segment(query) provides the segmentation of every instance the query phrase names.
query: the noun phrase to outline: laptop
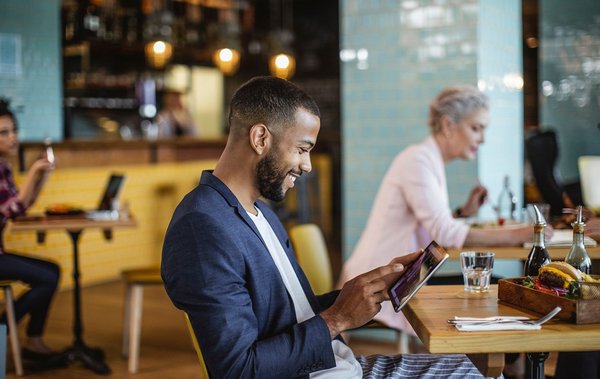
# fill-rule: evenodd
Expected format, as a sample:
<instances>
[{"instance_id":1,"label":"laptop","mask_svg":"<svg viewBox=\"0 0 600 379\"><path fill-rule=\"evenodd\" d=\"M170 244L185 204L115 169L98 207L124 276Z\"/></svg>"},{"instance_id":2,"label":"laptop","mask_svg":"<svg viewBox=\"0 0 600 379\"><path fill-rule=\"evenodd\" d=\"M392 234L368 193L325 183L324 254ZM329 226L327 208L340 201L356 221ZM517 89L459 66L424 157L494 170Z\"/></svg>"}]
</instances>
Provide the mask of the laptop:
<instances>
[{"instance_id":1,"label":"laptop","mask_svg":"<svg viewBox=\"0 0 600 379\"><path fill-rule=\"evenodd\" d=\"M112 173L109 178L98 206L96 210L86 211L85 214L87 218L104 220L109 219L114 219L119 217L118 210L113 210L112 207L114 200L118 199L122 187L125 179L124 174Z\"/></svg>"}]
</instances>

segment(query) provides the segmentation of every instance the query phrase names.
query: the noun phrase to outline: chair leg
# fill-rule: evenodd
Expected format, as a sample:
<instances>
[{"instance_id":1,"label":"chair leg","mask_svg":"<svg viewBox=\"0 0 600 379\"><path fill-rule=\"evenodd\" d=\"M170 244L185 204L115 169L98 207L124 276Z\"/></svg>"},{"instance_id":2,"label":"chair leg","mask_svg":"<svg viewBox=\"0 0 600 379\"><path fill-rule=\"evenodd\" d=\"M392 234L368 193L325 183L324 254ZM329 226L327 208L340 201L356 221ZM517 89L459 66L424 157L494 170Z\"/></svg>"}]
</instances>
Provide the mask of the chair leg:
<instances>
[{"instance_id":1,"label":"chair leg","mask_svg":"<svg viewBox=\"0 0 600 379\"><path fill-rule=\"evenodd\" d=\"M400 354L406 354L410 353L409 342L409 336L406 332L398 331L398 349Z\"/></svg>"},{"instance_id":2,"label":"chair leg","mask_svg":"<svg viewBox=\"0 0 600 379\"><path fill-rule=\"evenodd\" d=\"M142 284L134 284L132 287L131 306L129 324L130 329L129 336L129 352L128 369L130 373L137 373L139 366L139 356L142 318L143 296L144 289Z\"/></svg>"},{"instance_id":3,"label":"chair leg","mask_svg":"<svg viewBox=\"0 0 600 379\"><path fill-rule=\"evenodd\" d=\"M124 310L123 324L122 337L122 357L129 357L129 344L130 322L131 307L132 285L128 282L125 289Z\"/></svg>"},{"instance_id":4,"label":"chair leg","mask_svg":"<svg viewBox=\"0 0 600 379\"><path fill-rule=\"evenodd\" d=\"M6 303L6 312L12 351L15 368L15 371L18 376L23 376L24 374L19 339L18 334L17 323L15 315L12 291L12 287L8 286L4 288Z\"/></svg>"}]
</instances>

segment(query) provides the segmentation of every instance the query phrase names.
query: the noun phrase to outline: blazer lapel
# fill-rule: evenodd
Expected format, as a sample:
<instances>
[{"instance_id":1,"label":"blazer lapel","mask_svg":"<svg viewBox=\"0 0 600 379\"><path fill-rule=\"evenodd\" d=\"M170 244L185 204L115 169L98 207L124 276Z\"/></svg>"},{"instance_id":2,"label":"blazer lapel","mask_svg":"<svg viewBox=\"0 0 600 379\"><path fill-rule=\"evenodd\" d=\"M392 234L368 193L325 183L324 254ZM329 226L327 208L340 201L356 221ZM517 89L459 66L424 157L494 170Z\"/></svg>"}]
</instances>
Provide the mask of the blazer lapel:
<instances>
[{"instance_id":1,"label":"blazer lapel","mask_svg":"<svg viewBox=\"0 0 600 379\"><path fill-rule=\"evenodd\" d=\"M253 221L251 220L246 211L238 200L228 187L219 179L213 175L212 170L202 171L200 184L209 186L213 188L222 195L231 207L235 208L238 215L254 233L260 240L267 250L267 247Z\"/></svg>"}]
</instances>

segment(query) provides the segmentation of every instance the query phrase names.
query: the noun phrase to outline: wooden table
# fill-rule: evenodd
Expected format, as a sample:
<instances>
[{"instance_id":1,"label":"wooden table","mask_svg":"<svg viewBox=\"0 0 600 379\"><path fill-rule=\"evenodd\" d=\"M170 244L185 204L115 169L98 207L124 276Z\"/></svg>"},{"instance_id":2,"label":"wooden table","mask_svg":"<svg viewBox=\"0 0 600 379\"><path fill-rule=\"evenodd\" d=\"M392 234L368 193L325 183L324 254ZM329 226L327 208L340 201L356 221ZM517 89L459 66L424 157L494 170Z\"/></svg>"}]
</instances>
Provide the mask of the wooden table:
<instances>
[{"instance_id":1,"label":"wooden table","mask_svg":"<svg viewBox=\"0 0 600 379\"><path fill-rule=\"evenodd\" d=\"M27 216L13 220L10 226L11 232L36 231L38 243L43 243L45 239L45 233L49 230L65 230L71 238L73 250L73 269L72 276L74 284L73 307L74 316L73 325L74 343L64 351L69 361L80 361L88 368L101 375L107 375L111 373L111 368L104 362L104 352L100 349L87 346L83 339L83 325L81 313L81 296L79 254L79 239L83 230L94 228L103 230L105 238L112 239L112 228L137 226L134 217L103 220L93 220L82 216L76 216L47 217L43 216Z\"/></svg>"},{"instance_id":2,"label":"wooden table","mask_svg":"<svg viewBox=\"0 0 600 379\"><path fill-rule=\"evenodd\" d=\"M504 353L526 352L529 359L534 359L527 372L529 378L544 378L544 363L548 353L536 353L541 350L550 351L587 351L600 350L600 324L578 325L553 320L543 325L542 330L532 331L499 331L477 332L460 332L452 325L448 324L447 320L456 316L469 316L480 317L498 315L523 315L538 319L540 314L531 313L497 302L497 285L492 285L489 294L465 294L462 285L440 286L425 286L403 309L404 314L428 351L435 354L447 354L462 353L467 355L485 376L499 376L504 366Z\"/></svg>"},{"instance_id":3,"label":"wooden table","mask_svg":"<svg viewBox=\"0 0 600 379\"><path fill-rule=\"evenodd\" d=\"M461 251L490 251L495 253L495 259L518 259L523 260L527 259L530 249L516 246L517 247L465 247L460 249L452 248L447 250L450 255L450 259L458 260ZM547 248L552 260L563 260L569 251L569 248L563 248L552 247ZM600 259L600 246L594 247L585 247L591 259Z\"/></svg>"}]
</instances>

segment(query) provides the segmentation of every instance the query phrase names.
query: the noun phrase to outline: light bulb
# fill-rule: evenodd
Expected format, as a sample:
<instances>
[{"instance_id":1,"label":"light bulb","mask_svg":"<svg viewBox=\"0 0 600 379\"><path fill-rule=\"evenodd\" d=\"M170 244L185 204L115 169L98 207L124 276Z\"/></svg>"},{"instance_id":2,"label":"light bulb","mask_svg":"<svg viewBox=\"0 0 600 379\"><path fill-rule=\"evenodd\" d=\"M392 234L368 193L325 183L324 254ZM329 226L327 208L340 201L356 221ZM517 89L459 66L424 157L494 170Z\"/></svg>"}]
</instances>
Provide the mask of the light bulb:
<instances>
[{"instance_id":1,"label":"light bulb","mask_svg":"<svg viewBox=\"0 0 600 379\"><path fill-rule=\"evenodd\" d=\"M269 64L269 68L272 75L281 78L286 79L290 79L294 75L295 71L295 59L292 55L283 53L273 55L270 59Z\"/></svg>"},{"instance_id":2,"label":"light bulb","mask_svg":"<svg viewBox=\"0 0 600 379\"><path fill-rule=\"evenodd\" d=\"M290 59L284 54L278 54L275 59L275 64L278 69L286 69L289 67L290 63Z\"/></svg>"},{"instance_id":3,"label":"light bulb","mask_svg":"<svg viewBox=\"0 0 600 379\"><path fill-rule=\"evenodd\" d=\"M215 51L213 55L213 61L216 67L222 72L227 75L232 75L238 70L240 62L240 55L238 51L234 49L227 48L223 48Z\"/></svg>"},{"instance_id":4,"label":"light bulb","mask_svg":"<svg viewBox=\"0 0 600 379\"><path fill-rule=\"evenodd\" d=\"M233 58L233 52L230 50L232 49L224 48L219 50L219 59L224 62L230 62Z\"/></svg>"},{"instance_id":5,"label":"light bulb","mask_svg":"<svg viewBox=\"0 0 600 379\"><path fill-rule=\"evenodd\" d=\"M146 58L148 62L152 67L156 68L160 68L164 67L171 57L173 52L173 46L168 42L159 40L157 41L151 41L146 44L145 49Z\"/></svg>"}]
</instances>

